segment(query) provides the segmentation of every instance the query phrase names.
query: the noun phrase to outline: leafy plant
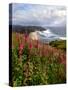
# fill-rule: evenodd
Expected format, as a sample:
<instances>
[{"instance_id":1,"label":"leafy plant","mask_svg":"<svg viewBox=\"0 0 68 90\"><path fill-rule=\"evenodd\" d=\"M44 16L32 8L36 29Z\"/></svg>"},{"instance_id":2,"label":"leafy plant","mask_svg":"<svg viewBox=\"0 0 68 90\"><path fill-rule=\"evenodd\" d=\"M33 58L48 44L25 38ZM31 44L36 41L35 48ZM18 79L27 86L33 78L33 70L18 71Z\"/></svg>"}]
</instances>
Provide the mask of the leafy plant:
<instances>
[{"instance_id":1,"label":"leafy plant","mask_svg":"<svg viewBox=\"0 0 68 90\"><path fill-rule=\"evenodd\" d=\"M24 41L24 38L22 43L21 41L20 43L19 39L19 35L17 38L17 39L19 42L15 44L14 42L15 47L14 45L12 48L12 82L13 86L21 86L25 85L23 86L32 85L39 85L50 84L65 83L66 81L66 71L65 64L60 62L60 61L64 61L65 62L66 57L64 53L66 52L62 52L62 56L61 53L60 51L60 53L54 50L52 49L54 48L49 47L45 47L45 45L41 45L41 47L38 46L40 45L38 41L37 42L37 46L36 44L34 48L34 42L33 44L30 40L28 44L27 40L28 41L27 39L30 37L26 36ZM64 41L65 42L61 41L54 41L50 43L50 45L64 50L65 44L61 44L63 45L60 44L66 42ZM22 42L22 37L20 38L21 40ZM21 52L21 53L19 52L20 50ZM15 33L14 36L15 38ZM15 41L16 43L16 40ZM58 55L55 55L56 54Z\"/></svg>"}]
</instances>

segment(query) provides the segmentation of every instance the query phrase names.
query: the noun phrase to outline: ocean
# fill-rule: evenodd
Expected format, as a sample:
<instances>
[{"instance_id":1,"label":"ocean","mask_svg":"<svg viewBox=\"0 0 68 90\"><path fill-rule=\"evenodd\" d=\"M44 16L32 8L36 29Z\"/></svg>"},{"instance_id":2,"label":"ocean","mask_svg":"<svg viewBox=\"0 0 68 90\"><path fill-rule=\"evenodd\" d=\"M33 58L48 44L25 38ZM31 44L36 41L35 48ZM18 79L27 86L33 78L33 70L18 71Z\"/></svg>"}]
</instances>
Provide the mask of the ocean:
<instances>
[{"instance_id":1,"label":"ocean","mask_svg":"<svg viewBox=\"0 0 68 90\"><path fill-rule=\"evenodd\" d=\"M46 27L46 30L44 31L38 31L39 40L43 42L48 42L56 40L61 40L59 39L63 40L66 40L66 28L64 27Z\"/></svg>"},{"instance_id":2,"label":"ocean","mask_svg":"<svg viewBox=\"0 0 68 90\"><path fill-rule=\"evenodd\" d=\"M47 27L45 28L50 29L51 32L60 36L61 37L66 37L66 27Z\"/></svg>"}]
</instances>

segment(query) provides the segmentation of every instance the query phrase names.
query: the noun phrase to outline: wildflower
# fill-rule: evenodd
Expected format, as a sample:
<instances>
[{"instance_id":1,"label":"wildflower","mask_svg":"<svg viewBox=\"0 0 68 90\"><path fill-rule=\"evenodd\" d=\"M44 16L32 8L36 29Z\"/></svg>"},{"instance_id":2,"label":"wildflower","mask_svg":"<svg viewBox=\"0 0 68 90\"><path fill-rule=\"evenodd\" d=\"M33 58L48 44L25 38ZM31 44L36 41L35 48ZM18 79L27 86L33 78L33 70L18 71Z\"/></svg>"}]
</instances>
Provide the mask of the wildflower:
<instances>
[{"instance_id":1,"label":"wildflower","mask_svg":"<svg viewBox=\"0 0 68 90\"><path fill-rule=\"evenodd\" d=\"M59 61L61 64L65 64L66 62L66 55L65 54L59 53Z\"/></svg>"},{"instance_id":2,"label":"wildflower","mask_svg":"<svg viewBox=\"0 0 68 90\"><path fill-rule=\"evenodd\" d=\"M20 51L22 48L23 50L23 46L22 42L19 46Z\"/></svg>"},{"instance_id":3,"label":"wildflower","mask_svg":"<svg viewBox=\"0 0 68 90\"><path fill-rule=\"evenodd\" d=\"M24 35L25 39L25 41L26 43L28 39L28 35L26 34Z\"/></svg>"},{"instance_id":4,"label":"wildflower","mask_svg":"<svg viewBox=\"0 0 68 90\"><path fill-rule=\"evenodd\" d=\"M35 48L38 48L38 39L35 45Z\"/></svg>"},{"instance_id":5,"label":"wildflower","mask_svg":"<svg viewBox=\"0 0 68 90\"><path fill-rule=\"evenodd\" d=\"M19 45L19 55L21 55L24 47L22 43Z\"/></svg>"},{"instance_id":6,"label":"wildflower","mask_svg":"<svg viewBox=\"0 0 68 90\"><path fill-rule=\"evenodd\" d=\"M23 54L22 53L21 49L20 51L19 49L19 55Z\"/></svg>"},{"instance_id":7,"label":"wildflower","mask_svg":"<svg viewBox=\"0 0 68 90\"><path fill-rule=\"evenodd\" d=\"M30 43L29 46L30 50L32 47L32 43Z\"/></svg>"}]
</instances>

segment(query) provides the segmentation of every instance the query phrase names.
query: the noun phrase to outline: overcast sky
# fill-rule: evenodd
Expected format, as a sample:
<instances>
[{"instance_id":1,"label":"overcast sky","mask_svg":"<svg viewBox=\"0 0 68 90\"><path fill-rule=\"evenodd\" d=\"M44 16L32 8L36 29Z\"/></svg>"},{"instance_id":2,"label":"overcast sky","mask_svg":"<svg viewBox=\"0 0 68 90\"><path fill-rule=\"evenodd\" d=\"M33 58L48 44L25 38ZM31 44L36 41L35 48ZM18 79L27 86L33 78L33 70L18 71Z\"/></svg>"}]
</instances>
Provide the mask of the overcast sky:
<instances>
[{"instance_id":1,"label":"overcast sky","mask_svg":"<svg viewBox=\"0 0 68 90\"><path fill-rule=\"evenodd\" d=\"M35 25L42 26L65 26L66 24L66 8L63 6L57 6L45 5L31 4L25 4L19 3L17 4L18 3L12 5L12 24L15 25L22 25L29 26L27 25L32 26L30 25L37 26ZM10 20L11 22L11 17Z\"/></svg>"}]
</instances>

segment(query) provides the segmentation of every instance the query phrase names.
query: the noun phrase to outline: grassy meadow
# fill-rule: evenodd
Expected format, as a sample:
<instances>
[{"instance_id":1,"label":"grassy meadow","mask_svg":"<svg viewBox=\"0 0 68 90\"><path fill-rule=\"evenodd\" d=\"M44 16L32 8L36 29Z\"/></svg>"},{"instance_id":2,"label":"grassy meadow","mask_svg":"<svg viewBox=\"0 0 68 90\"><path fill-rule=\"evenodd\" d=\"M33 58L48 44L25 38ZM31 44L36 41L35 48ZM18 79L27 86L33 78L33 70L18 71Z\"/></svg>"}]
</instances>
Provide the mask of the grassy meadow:
<instances>
[{"instance_id":1,"label":"grassy meadow","mask_svg":"<svg viewBox=\"0 0 68 90\"><path fill-rule=\"evenodd\" d=\"M13 32L12 35L12 86L22 86L39 85L43 85L54 84L58 84L65 83L66 81L66 41L63 40L59 41L53 41L48 44L44 44L39 42L38 40L34 40L30 39L29 35L26 34ZM11 85L11 82L10 83Z\"/></svg>"}]
</instances>

